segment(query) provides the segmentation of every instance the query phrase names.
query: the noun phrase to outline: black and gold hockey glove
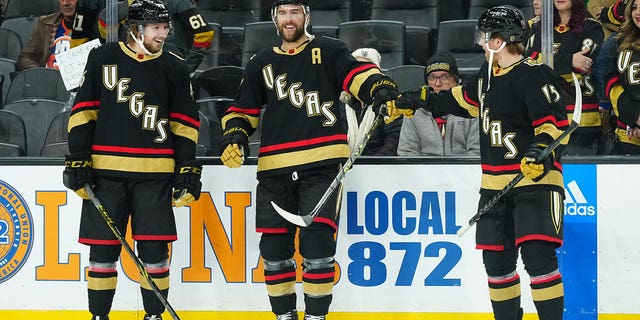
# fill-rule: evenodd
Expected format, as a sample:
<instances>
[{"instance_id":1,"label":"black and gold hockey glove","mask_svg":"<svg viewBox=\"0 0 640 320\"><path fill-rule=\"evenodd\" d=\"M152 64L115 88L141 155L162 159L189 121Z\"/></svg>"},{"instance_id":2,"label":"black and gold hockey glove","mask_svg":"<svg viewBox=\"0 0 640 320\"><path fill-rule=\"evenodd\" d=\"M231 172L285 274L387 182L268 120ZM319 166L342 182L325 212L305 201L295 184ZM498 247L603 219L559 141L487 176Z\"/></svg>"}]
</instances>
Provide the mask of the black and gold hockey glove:
<instances>
[{"instance_id":1,"label":"black and gold hockey glove","mask_svg":"<svg viewBox=\"0 0 640 320\"><path fill-rule=\"evenodd\" d=\"M202 184L200 180L202 170L202 166L182 165L176 169L172 197L172 204L177 207L181 207L199 199L201 191Z\"/></svg>"},{"instance_id":2,"label":"black and gold hockey glove","mask_svg":"<svg viewBox=\"0 0 640 320\"><path fill-rule=\"evenodd\" d=\"M373 111L377 114L383 112L385 117L384 119L385 123L389 124L401 116L412 117L414 113L413 109L400 108L396 106L395 101L399 95L396 84L388 77L383 77L374 84L371 89L371 95L373 99L372 106ZM383 105L386 108L382 109Z\"/></svg>"},{"instance_id":3,"label":"black and gold hockey glove","mask_svg":"<svg viewBox=\"0 0 640 320\"><path fill-rule=\"evenodd\" d=\"M243 164L245 157L249 157L249 150L248 141L249 137L247 133L243 128L237 127L231 127L225 131L220 141L221 159L224 165L230 168L238 168Z\"/></svg>"},{"instance_id":4,"label":"black and gold hockey glove","mask_svg":"<svg viewBox=\"0 0 640 320\"><path fill-rule=\"evenodd\" d=\"M543 151L547 148L547 145L540 143L533 143L525 153L521 161L520 168L521 171L525 177L530 179L535 182L540 181L550 170L553 165L555 158L554 152L552 152L546 157L542 159L538 159Z\"/></svg>"},{"instance_id":5,"label":"black and gold hockey glove","mask_svg":"<svg viewBox=\"0 0 640 320\"><path fill-rule=\"evenodd\" d=\"M396 99L396 105L398 108L409 109L414 109L422 108L429 111L429 103L432 96L432 92L428 86L421 86L421 87L409 89L401 92L400 96Z\"/></svg>"},{"instance_id":6,"label":"black and gold hockey glove","mask_svg":"<svg viewBox=\"0 0 640 320\"><path fill-rule=\"evenodd\" d=\"M72 190L83 199L89 199L89 196L85 189L85 184L89 183L90 187L94 185L94 179L92 165L92 161L90 155L84 154L80 155L74 154L74 155L65 155L65 168L63 172L63 183L65 187Z\"/></svg>"}]
</instances>

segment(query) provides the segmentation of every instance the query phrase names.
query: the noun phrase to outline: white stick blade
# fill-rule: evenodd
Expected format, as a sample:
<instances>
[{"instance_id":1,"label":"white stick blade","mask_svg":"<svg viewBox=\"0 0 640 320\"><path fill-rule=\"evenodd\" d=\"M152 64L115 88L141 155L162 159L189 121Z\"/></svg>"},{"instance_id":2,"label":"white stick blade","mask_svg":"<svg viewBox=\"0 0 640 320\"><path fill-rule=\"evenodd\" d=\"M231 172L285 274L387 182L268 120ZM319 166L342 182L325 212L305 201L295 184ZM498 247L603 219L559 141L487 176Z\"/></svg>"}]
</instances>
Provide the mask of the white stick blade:
<instances>
[{"instance_id":1,"label":"white stick blade","mask_svg":"<svg viewBox=\"0 0 640 320\"><path fill-rule=\"evenodd\" d=\"M290 222L296 225L303 227L310 225L312 221L305 221L302 216L294 214L291 213L285 210L278 206L275 202L271 201L271 205L276 211L279 214L285 219Z\"/></svg>"}]
</instances>

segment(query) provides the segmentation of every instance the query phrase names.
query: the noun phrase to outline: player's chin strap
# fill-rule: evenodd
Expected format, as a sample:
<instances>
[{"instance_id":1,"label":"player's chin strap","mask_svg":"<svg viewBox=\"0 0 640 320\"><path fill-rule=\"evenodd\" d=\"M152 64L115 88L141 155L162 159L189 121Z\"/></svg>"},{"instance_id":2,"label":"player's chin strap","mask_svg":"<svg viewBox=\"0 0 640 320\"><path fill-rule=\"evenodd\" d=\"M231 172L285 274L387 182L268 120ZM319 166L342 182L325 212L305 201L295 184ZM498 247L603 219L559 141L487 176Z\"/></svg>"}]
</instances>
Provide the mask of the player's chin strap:
<instances>
[{"instance_id":1,"label":"player's chin strap","mask_svg":"<svg viewBox=\"0 0 640 320\"><path fill-rule=\"evenodd\" d=\"M144 27L140 28L141 26L140 24L138 30L140 35L140 39L139 39L134 35L132 31L129 31L129 33L131 37L138 45L144 52L147 55L152 55L150 56L157 55L157 53L153 54L147 50L143 43L144 39Z\"/></svg>"},{"instance_id":2,"label":"player's chin strap","mask_svg":"<svg viewBox=\"0 0 640 320\"><path fill-rule=\"evenodd\" d=\"M488 63L489 63L487 79L487 91L489 90L490 86L490 81L491 75L493 71L493 66L494 54L499 52L503 50L506 46L506 42L503 41L503 42L500 47L496 50L490 49L488 41L485 42L485 47L486 49L489 53L489 59Z\"/></svg>"}]
</instances>

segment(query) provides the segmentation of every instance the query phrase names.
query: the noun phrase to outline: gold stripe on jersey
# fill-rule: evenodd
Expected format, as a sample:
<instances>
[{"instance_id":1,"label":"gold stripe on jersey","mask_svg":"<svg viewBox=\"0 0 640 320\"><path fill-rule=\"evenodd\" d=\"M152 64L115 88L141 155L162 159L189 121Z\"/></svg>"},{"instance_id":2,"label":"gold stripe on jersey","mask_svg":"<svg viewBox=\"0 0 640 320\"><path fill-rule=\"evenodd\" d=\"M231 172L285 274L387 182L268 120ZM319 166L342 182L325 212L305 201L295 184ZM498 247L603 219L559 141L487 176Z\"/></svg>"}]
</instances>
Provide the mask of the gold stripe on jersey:
<instances>
[{"instance_id":1,"label":"gold stripe on jersey","mask_svg":"<svg viewBox=\"0 0 640 320\"><path fill-rule=\"evenodd\" d=\"M505 301L513 299L519 297L521 294L521 285L522 284L518 283L514 285L504 288L489 288L489 293L491 301Z\"/></svg>"},{"instance_id":2,"label":"gold stripe on jersey","mask_svg":"<svg viewBox=\"0 0 640 320\"><path fill-rule=\"evenodd\" d=\"M69 119L68 124L68 132L69 132L74 128L78 126L83 125L89 122L90 121L95 121L97 118L98 114L98 110L93 109L95 110L88 110L72 114Z\"/></svg>"},{"instance_id":3,"label":"gold stripe on jersey","mask_svg":"<svg viewBox=\"0 0 640 320\"><path fill-rule=\"evenodd\" d=\"M310 149L265 156L260 156L258 159L258 172L302 165L309 163L319 162L325 160L339 158L348 158L350 153L349 148L347 144L334 144Z\"/></svg>"},{"instance_id":4,"label":"gold stripe on jersey","mask_svg":"<svg viewBox=\"0 0 640 320\"><path fill-rule=\"evenodd\" d=\"M593 111L586 111L582 112L580 120L579 127L600 127L601 125L601 116L598 110L594 109ZM573 113L568 113L568 117L570 120L573 116Z\"/></svg>"},{"instance_id":5,"label":"gold stripe on jersey","mask_svg":"<svg viewBox=\"0 0 640 320\"><path fill-rule=\"evenodd\" d=\"M462 86L456 86L451 89L452 94L454 98L462 108L463 108L473 117L478 117L479 115L479 111L478 107L467 102L464 97L463 88Z\"/></svg>"},{"instance_id":6,"label":"gold stripe on jersey","mask_svg":"<svg viewBox=\"0 0 640 320\"><path fill-rule=\"evenodd\" d=\"M259 117L257 116L252 116L247 114L235 112L233 112L226 114L221 120L221 125L223 129L226 129L226 123L230 120L236 118L240 118L245 120L250 124L253 129L256 129L258 125L259 121Z\"/></svg>"},{"instance_id":7,"label":"gold stripe on jersey","mask_svg":"<svg viewBox=\"0 0 640 320\"><path fill-rule=\"evenodd\" d=\"M557 128L554 124L548 123L543 123L543 124L536 127L535 126L534 132L536 136L537 136L544 133L549 135L550 136L555 140L557 138L561 135L563 131ZM568 138L567 136L567 140L568 142Z\"/></svg>"},{"instance_id":8,"label":"gold stripe on jersey","mask_svg":"<svg viewBox=\"0 0 640 320\"><path fill-rule=\"evenodd\" d=\"M175 162L173 158L138 158L127 156L104 155L96 154L92 155L93 168L98 169L120 171L142 173L174 173Z\"/></svg>"},{"instance_id":9,"label":"gold stripe on jersey","mask_svg":"<svg viewBox=\"0 0 640 320\"><path fill-rule=\"evenodd\" d=\"M624 91L624 88L619 84L615 84L610 90L609 95L610 101L615 110L617 115L619 114L617 111L618 100L620 96Z\"/></svg>"},{"instance_id":10,"label":"gold stripe on jersey","mask_svg":"<svg viewBox=\"0 0 640 320\"><path fill-rule=\"evenodd\" d=\"M128 56L135 60L140 62L152 60L158 58L162 55L163 51L162 49L156 53L151 55L145 54L139 54L135 52L131 49L123 42L119 42L118 44L119 44L123 52Z\"/></svg>"},{"instance_id":11,"label":"gold stripe on jersey","mask_svg":"<svg viewBox=\"0 0 640 320\"><path fill-rule=\"evenodd\" d=\"M366 79L370 76L374 74L382 74L382 73L379 69L375 68L371 68L364 72L360 73L353 77L353 81L352 79L350 86L349 84L349 92L355 97L359 100L360 100L360 89Z\"/></svg>"},{"instance_id":12,"label":"gold stripe on jersey","mask_svg":"<svg viewBox=\"0 0 640 320\"><path fill-rule=\"evenodd\" d=\"M170 276L165 276L167 277L157 278L152 278L153 282L157 285L158 289L162 290L166 290L169 289L169 282ZM152 290L151 286L150 286L146 280L140 279L140 287L147 290Z\"/></svg>"},{"instance_id":13,"label":"gold stripe on jersey","mask_svg":"<svg viewBox=\"0 0 640 320\"><path fill-rule=\"evenodd\" d=\"M503 188L516 177L517 173L510 174L506 174L494 175L483 173L481 180L481 188L487 190L493 190L497 191ZM558 171L552 169L544 178L537 182L534 182L530 179L525 177L513 188L535 185L554 185L562 187L563 185L563 179L562 174Z\"/></svg>"},{"instance_id":14,"label":"gold stripe on jersey","mask_svg":"<svg viewBox=\"0 0 640 320\"><path fill-rule=\"evenodd\" d=\"M199 133L198 129L188 126L182 124L178 122L172 122L174 121L170 122L170 131L176 135L184 137L192 141L197 144Z\"/></svg>"},{"instance_id":15,"label":"gold stripe on jersey","mask_svg":"<svg viewBox=\"0 0 640 320\"><path fill-rule=\"evenodd\" d=\"M562 297L564 296L563 283L559 283L551 287L539 289L531 289L532 297L534 301L545 301Z\"/></svg>"}]
</instances>

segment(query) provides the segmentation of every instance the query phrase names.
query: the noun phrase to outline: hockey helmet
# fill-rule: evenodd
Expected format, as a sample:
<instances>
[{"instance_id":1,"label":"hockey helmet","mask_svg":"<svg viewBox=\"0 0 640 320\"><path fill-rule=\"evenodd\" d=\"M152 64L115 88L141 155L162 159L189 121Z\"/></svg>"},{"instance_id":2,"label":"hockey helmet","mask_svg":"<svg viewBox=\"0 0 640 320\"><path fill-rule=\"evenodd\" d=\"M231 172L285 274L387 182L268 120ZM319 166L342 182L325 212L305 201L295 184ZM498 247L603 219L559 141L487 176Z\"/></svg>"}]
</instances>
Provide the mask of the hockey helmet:
<instances>
[{"instance_id":1,"label":"hockey helmet","mask_svg":"<svg viewBox=\"0 0 640 320\"><path fill-rule=\"evenodd\" d=\"M128 19L129 23L135 22L139 24L154 23L164 22L169 23L171 22L171 16L169 11L161 0L134 0L129 6Z\"/></svg>"},{"instance_id":2,"label":"hockey helmet","mask_svg":"<svg viewBox=\"0 0 640 320\"><path fill-rule=\"evenodd\" d=\"M305 16L308 16L310 11L309 5L309 1L305 0L275 0L271 8L271 13L272 19L275 24L276 20L276 8L281 5L288 5L286 4L298 5L302 6L304 11Z\"/></svg>"},{"instance_id":3,"label":"hockey helmet","mask_svg":"<svg viewBox=\"0 0 640 320\"><path fill-rule=\"evenodd\" d=\"M521 11L515 7L510 5L501 5L489 9L482 14L478 21L476 28L477 35L484 35L484 40L487 41L496 33L500 35L507 43L518 42L522 42L522 38L526 27L525 19Z\"/></svg>"}]
</instances>

